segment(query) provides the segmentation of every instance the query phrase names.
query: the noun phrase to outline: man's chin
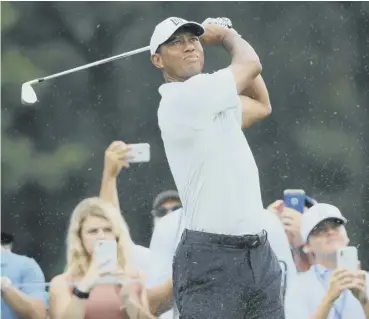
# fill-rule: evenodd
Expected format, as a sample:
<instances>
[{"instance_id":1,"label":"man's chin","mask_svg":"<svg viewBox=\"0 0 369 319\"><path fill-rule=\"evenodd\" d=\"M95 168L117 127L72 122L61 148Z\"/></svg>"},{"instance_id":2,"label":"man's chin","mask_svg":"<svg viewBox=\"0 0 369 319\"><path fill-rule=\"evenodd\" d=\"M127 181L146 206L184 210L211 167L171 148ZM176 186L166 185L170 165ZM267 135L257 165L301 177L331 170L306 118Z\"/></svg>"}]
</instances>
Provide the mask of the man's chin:
<instances>
[{"instance_id":1,"label":"man's chin","mask_svg":"<svg viewBox=\"0 0 369 319\"><path fill-rule=\"evenodd\" d=\"M188 77L186 78L190 78L197 75L202 73L202 69L200 68L194 68L194 69L189 71L186 76Z\"/></svg>"}]
</instances>

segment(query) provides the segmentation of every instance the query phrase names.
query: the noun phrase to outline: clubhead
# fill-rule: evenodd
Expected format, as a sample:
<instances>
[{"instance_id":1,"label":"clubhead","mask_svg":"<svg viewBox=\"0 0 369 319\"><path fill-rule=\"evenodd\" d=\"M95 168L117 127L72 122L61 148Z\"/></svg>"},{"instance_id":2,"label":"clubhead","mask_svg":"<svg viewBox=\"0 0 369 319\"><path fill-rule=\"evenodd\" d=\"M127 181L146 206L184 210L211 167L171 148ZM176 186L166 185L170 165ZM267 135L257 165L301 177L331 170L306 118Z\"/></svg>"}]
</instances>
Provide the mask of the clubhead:
<instances>
[{"instance_id":1,"label":"clubhead","mask_svg":"<svg viewBox=\"0 0 369 319\"><path fill-rule=\"evenodd\" d=\"M29 82L25 82L27 83L22 84L21 94L21 98L22 104L29 105L36 103L38 101L37 98L36 94L34 90Z\"/></svg>"}]
</instances>

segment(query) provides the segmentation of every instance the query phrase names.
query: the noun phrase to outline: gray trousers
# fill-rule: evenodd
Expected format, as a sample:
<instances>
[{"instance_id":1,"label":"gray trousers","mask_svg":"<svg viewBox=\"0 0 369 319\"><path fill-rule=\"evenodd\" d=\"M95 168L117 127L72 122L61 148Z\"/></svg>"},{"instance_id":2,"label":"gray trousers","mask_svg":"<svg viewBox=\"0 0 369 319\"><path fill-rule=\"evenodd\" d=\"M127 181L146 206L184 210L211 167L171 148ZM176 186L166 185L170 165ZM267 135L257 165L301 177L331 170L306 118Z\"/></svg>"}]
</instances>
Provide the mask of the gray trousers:
<instances>
[{"instance_id":1,"label":"gray trousers","mask_svg":"<svg viewBox=\"0 0 369 319\"><path fill-rule=\"evenodd\" d=\"M188 230L184 230L173 261L174 296L180 315L180 319L284 319L284 313L283 302L281 298L281 271L278 260L270 246L265 231L258 235L233 236L212 234Z\"/></svg>"}]
</instances>

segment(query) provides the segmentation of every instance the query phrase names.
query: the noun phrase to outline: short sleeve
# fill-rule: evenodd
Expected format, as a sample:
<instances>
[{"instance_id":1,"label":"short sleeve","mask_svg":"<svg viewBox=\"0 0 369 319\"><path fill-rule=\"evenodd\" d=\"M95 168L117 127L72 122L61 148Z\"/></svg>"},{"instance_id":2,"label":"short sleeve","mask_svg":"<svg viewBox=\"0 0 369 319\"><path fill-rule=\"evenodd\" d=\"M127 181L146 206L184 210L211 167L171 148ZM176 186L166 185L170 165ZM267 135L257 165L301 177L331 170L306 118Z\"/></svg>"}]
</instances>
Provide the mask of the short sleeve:
<instances>
[{"instance_id":1,"label":"short sleeve","mask_svg":"<svg viewBox=\"0 0 369 319\"><path fill-rule=\"evenodd\" d=\"M48 304L48 297L47 293L45 289L45 278L43 273L40 267L34 259L28 259L24 264L24 269L22 273L22 284L21 291L28 296L45 302L45 306L49 305Z\"/></svg>"},{"instance_id":2,"label":"short sleeve","mask_svg":"<svg viewBox=\"0 0 369 319\"><path fill-rule=\"evenodd\" d=\"M187 85L188 94L191 98L193 103L191 105L194 112L197 111L203 116L208 116L212 117L216 114L230 109L234 109L240 106L240 100L238 95L234 78L231 68L225 68L211 74L201 74L189 79Z\"/></svg>"},{"instance_id":3,"label":"short sleeve","mask_svg":"<svg viewBox=\"0 0 369 319\"><path fill-rule=\"evenodd\" d=\"M178 125L193 131L205 130L218 114L224 112L231 110L240 112L241 108L241 102L237 92L235 80L231 68L225 68L211 74L199 74L182 83L165 84L169 87L160 90L162 97L162 101L159 110L159 126L164 127L171 127L174 131L178 129Z\"/></svg>"},{"instance_id":4,"label":"short sleeve","mask_svg":"<svg viewBox=\"0 0 369 319\"><path fill-rule=\"evenodd\" d=\"M172 278L172 263L177 245L177 236L180 225L181 217L181 211L178 210L164 217L156 224L150 244L150 249L153 257L150 269L147 275L147 279L151 287L162 283Z\"/></svg>"},{"instance_id":5,"label":"short sleeve","mask_svg":"<svg viewBox=\"0 0 369 319\"><path fill-rule=\"evenodd\" d=\"M149 266L151 262L151 252L149 248L134 244L132 250L132 259L134 268L137 270L146 273L149 268Z\"/></svg>"}]
</instances>

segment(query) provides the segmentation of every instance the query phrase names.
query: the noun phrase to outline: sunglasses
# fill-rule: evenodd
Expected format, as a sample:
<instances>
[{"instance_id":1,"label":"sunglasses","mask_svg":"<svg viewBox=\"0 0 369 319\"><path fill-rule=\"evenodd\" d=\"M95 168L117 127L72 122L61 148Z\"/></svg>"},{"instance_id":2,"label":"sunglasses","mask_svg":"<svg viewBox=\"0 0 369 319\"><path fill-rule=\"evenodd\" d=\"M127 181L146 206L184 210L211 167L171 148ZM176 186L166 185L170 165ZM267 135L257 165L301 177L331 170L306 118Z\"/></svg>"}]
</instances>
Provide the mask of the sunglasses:
<instances>
[{"instance_id":1,"label":"sunglasses","mask_svg":"<svg viewBox=\"0 0 369 319\"><path fill-rule=\"evenodd\" d=\"M166 215L171 212L175 211L183 207L181 206L183 205L174 205L176 206L166 207L162 206L156 209L154 215L157 217L162 217Z\"/></svg>"},{"instance_id":2,"label":"sunglasses","mask_svg":"<svg viewBox=\"0 0 369 319\"><path fill-rule=\"evenodd\" d=\"M335 219L331 219L323 221L316 226L315 226L311 232L311 234L317 234L325 232L328 229L336 228L342 225L343 224L341 220Z\"/></svg>"}]
</instances>

